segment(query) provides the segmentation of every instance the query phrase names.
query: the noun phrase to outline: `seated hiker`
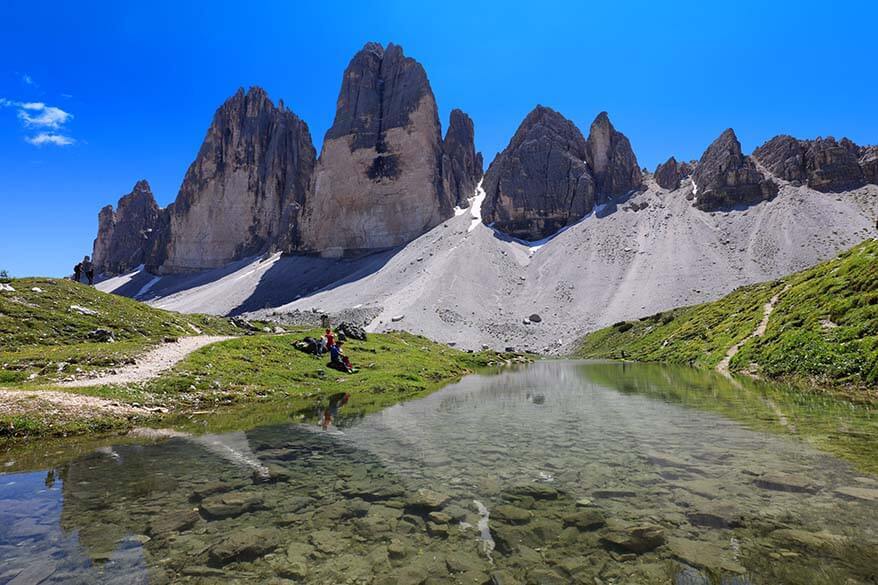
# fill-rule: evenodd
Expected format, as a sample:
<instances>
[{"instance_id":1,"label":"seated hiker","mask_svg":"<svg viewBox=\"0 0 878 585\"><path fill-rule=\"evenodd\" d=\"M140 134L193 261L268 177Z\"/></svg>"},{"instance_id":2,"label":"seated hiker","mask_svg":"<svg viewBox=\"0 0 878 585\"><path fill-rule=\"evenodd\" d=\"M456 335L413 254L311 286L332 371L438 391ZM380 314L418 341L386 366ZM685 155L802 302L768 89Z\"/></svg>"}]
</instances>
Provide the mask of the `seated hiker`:
<instances>
[{"instance_id":1,"label":"seated hiker","mask_svg":"<svg viewBox=\"0 0 878 585\"><path fill-rule=\"evenodd\" d=\"M325 329L325 335L326 345L328 349L335 345L336 341L334 336L330 328Z\"/></svg>"},{"instance_id":2,"label":"seated hiker","mask_svg":"<svg viewBox=\"0 0 878 585\"><path fill-rule=\"evenodd\" d=\"M330 367L343 371L347 373L351 373L354 372L349 359L343 352L342 347L345 342L339 341L330 348Z\"/></svg>"}]
</instances>

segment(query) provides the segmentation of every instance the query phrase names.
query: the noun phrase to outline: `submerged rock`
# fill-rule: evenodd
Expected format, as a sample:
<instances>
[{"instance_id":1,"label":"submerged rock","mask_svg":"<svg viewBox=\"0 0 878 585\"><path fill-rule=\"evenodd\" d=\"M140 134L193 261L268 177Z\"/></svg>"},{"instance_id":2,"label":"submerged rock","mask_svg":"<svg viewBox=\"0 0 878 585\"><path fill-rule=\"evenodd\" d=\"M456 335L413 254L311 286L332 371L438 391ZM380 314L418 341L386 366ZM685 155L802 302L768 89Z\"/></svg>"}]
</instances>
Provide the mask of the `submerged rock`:
<instances>
[{"instance_id":1,"label":"submerged rock","mask_svg":"<svg viewBox=\"0 0 878 585\"><path fill-rule=\"evenodd\" d=\"M209 562L211 566L222 566L234 562L249 562L261 557L276 549L280 541L280 533L274 529L250 527L244 527L232 533L210 549L209 554Z\"/></svg>"},{"instance_id":2,"label":"submerged rock","mask_svg":"<svg viewBox=\"0 0 878 585\"><path fill-rule=\"evenodd\" d=\"M641 554L655 549L665 544L666 540L663 528L657 525L645 523L614 529L601 536L601 540L613 547L617 547L630 552Z\"/></svg>"}]
</instances>

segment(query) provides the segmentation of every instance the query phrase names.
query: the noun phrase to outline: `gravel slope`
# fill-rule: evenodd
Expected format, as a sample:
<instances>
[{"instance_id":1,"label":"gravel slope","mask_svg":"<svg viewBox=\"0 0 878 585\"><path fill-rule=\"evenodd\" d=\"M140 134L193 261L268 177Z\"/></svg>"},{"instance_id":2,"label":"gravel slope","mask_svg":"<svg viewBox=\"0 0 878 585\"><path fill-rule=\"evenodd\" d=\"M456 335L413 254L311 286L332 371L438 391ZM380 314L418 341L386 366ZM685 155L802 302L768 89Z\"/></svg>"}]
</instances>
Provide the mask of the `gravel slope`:
<instances>
[{"instance_id":1,"label":"gravel slope","mask_svg":"<svg viewBox=\"0 0 878 585\"><path fill-rule=\"evenodd\" d=\"M165 309L222 314L250 313L264 317L277 312L313 309L332 313L359 307L374 307L380 311L368 328L372 330L404 329L465 348L514 346L518 349L558 352L577 337L599 327L678 306L718 299L740 285L769 280L810 266L875 235L875 219L878 214L878 186L870 185L845 194L823 194L804 187L783 186L777 199L737 211L707 213L696 210L686 198L693 190L689 181L673 193L660 189L648 178L648 189L626 201L604 208L537 246L513 241L478 222L478 202L401 249L356 260L267 257L192 276L163 277L149 288L147 302ZM103 282L98 287L132 296L154 278L149 274L139 274ZM541 323L523 323L532 312L541 315ZM632 203L649 206L636 212L629 209Z\"/></svg>"}]
</instances>

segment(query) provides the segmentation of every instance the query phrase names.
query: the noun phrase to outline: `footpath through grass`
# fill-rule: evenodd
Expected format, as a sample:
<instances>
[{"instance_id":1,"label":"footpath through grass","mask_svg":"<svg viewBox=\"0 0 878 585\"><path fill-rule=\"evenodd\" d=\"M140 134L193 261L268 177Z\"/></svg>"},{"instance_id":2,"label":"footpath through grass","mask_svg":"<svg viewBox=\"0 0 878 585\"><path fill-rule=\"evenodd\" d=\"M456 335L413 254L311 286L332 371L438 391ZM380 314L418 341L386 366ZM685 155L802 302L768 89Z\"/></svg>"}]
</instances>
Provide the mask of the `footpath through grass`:
<instances>
[{"instance_id":1,"label":"footpath through grass","mask_svg":"<svg viewBox=\"0 0 878 585\"><path fill-rule=\"evenodd\" d=\"M187 315L156 309L134 300L101 292L93 288L64 279L36 278L3 280L0 286L0 385L45 384L74 374L110 368L126 364L147 347L160 343L166 338L203 334L222 335L238 335L243 333L226 318L204 315ZM104 330L112 334L113 342L102 341L96 330Z\"/></svg>"},{"instance_id":2,"label":"footpath through grass","mask_svg":"<svg viewBox=\"0 0 878 585\"><path fill-rule=\"evenodd\" d=\"M867 401L878 401L878 240L868 240L832 260L777 281L743 287L715 302L672 310L636 320L622 322L585 336L574 354L579 357L600 358L626 358L640 361L677 363L714 368L734 344L743 341L743 346L730 362L730 370L766 378L828 389ZM774 294L781 293L763 337L750 337L763 317L765 304Z\"/></svg>"},{"instance_id":3,"label":"footpath through grass","mask_svg":"<svg viewBox=\"0 0 878 585\"><path fill-rule=\"evenodd\" d=\"M57 382L89 372L119 367L130 363L150 347L169 339L194 334L235 335L246 333L224 318L201 315L185 315L156 309L130 299L104 293L70 281L42 278L6 280L0 294L0 386L6 397L0 408L0 442L16 445L29 438L95 434L148 424L220 431L285 420L308 413L337 391L352 394L345 416L362 413L425 394L472 371L516 357L487 352L471 354L407 333L372 334L367 341L348 340L346 351L360 372L347 375L327 367L327 356L319 359L295 349L293 341L321 332L299 329L284 335L249 335L208 346L187 356L171 370L152 380L118 386L59 388ZM103 329L112 335L112 341L98 341L94 331ZM105 399L99 408L88 397Z\"/></svg>"}]
</instances>

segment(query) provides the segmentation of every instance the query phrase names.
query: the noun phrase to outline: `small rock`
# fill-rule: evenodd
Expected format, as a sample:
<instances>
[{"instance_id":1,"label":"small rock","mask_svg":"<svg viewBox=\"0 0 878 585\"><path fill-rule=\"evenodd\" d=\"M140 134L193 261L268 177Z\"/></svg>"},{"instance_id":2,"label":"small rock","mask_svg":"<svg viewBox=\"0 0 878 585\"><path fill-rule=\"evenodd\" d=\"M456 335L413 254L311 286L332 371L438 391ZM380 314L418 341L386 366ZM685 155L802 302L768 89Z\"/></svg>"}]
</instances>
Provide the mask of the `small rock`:
<instances>
[{"instance_id":1,"label":"small rock","mask_svg":"<svg viewBox=\"0 0 878 585\"><path fill-rule=\"evenodd\" d=\"M623 549L630 552L641 554L653 550L666 542L664 531L660 526L644 523L645 524L632 525L619 530L612 531L604 535L601 540L609 544Z\"/></svg>"},{"instance_id":2,"label":"small rock","mask_svg":"<svg viewBox=\"0 0 878 585\"><path fill-rule=\"evenodd\" d=\"M93 316L98 315L97 311L78 305L70 305L69 310L85 315Z\"/></svg>"},{"instance_id":3,"label":"small rock","mask_svg":"<svg viewBox=\"0 0 878 585\"><path fill-rule=\"evenodd\" d=\"M490 511L491 518L507 524L523 524L528 522L531 518L531 514L529 511L510 505L505 504L497 506Z\"/></svg>"},{"instance_id":4,"label":"small rock","mask_svg":"<svg viewBox=\"0 0 878 585\"><path fill-rule=\"evenodd\" d=\"M399 314L401 315L398 315L391 317L391 321L393 322L397 322L402 321L405 317L405 315L403 314Z\"/></svg>"},{"instance_id":5,"label":"small rock","mask_svg":"<svg viewBox=\"0 0 878 585\"><path fill-rule=\"evenodd\" d=\"M449 500L448 496L431 490L423 488L419 489L406 500L407 507L415 508L434 509L440 508Z\"/></svg>"},{"instance_id":6,"label":"small rock","mask_svg":"<svg viewBox=\"0 0 878 585\"><path fill-rule=\"evenodd\" d=\"M539 323L543 320L542 319L540 315L535 313L536 314L531 314L528 318L531 322L535 323Z\"/></svg>"},{"instance_id":7,"label":"small rock","mask_svg":"<svg viewBox=\"0 0 878 585\"><path fill-rule=\"evenodd\" d=\"M566 514L563 518L565 525L570 526L574 526L580 530L594 530L605 525L606 522L601 512L593 508L581 509L571 513Z\"/></svg>"},{"instance_id":8,"label":"small rock","mask_svg":"<svg viewBox=\"0 0 878 585\"><path fill-rule=\"evenodd\" d=\"M232 562L253 561L276 549L279 542L279 534L277 530L251 527L245 527L232 533L222 541L209 550L209 561L211 566L222 566Z\"/></svg>"}]
</instances>

